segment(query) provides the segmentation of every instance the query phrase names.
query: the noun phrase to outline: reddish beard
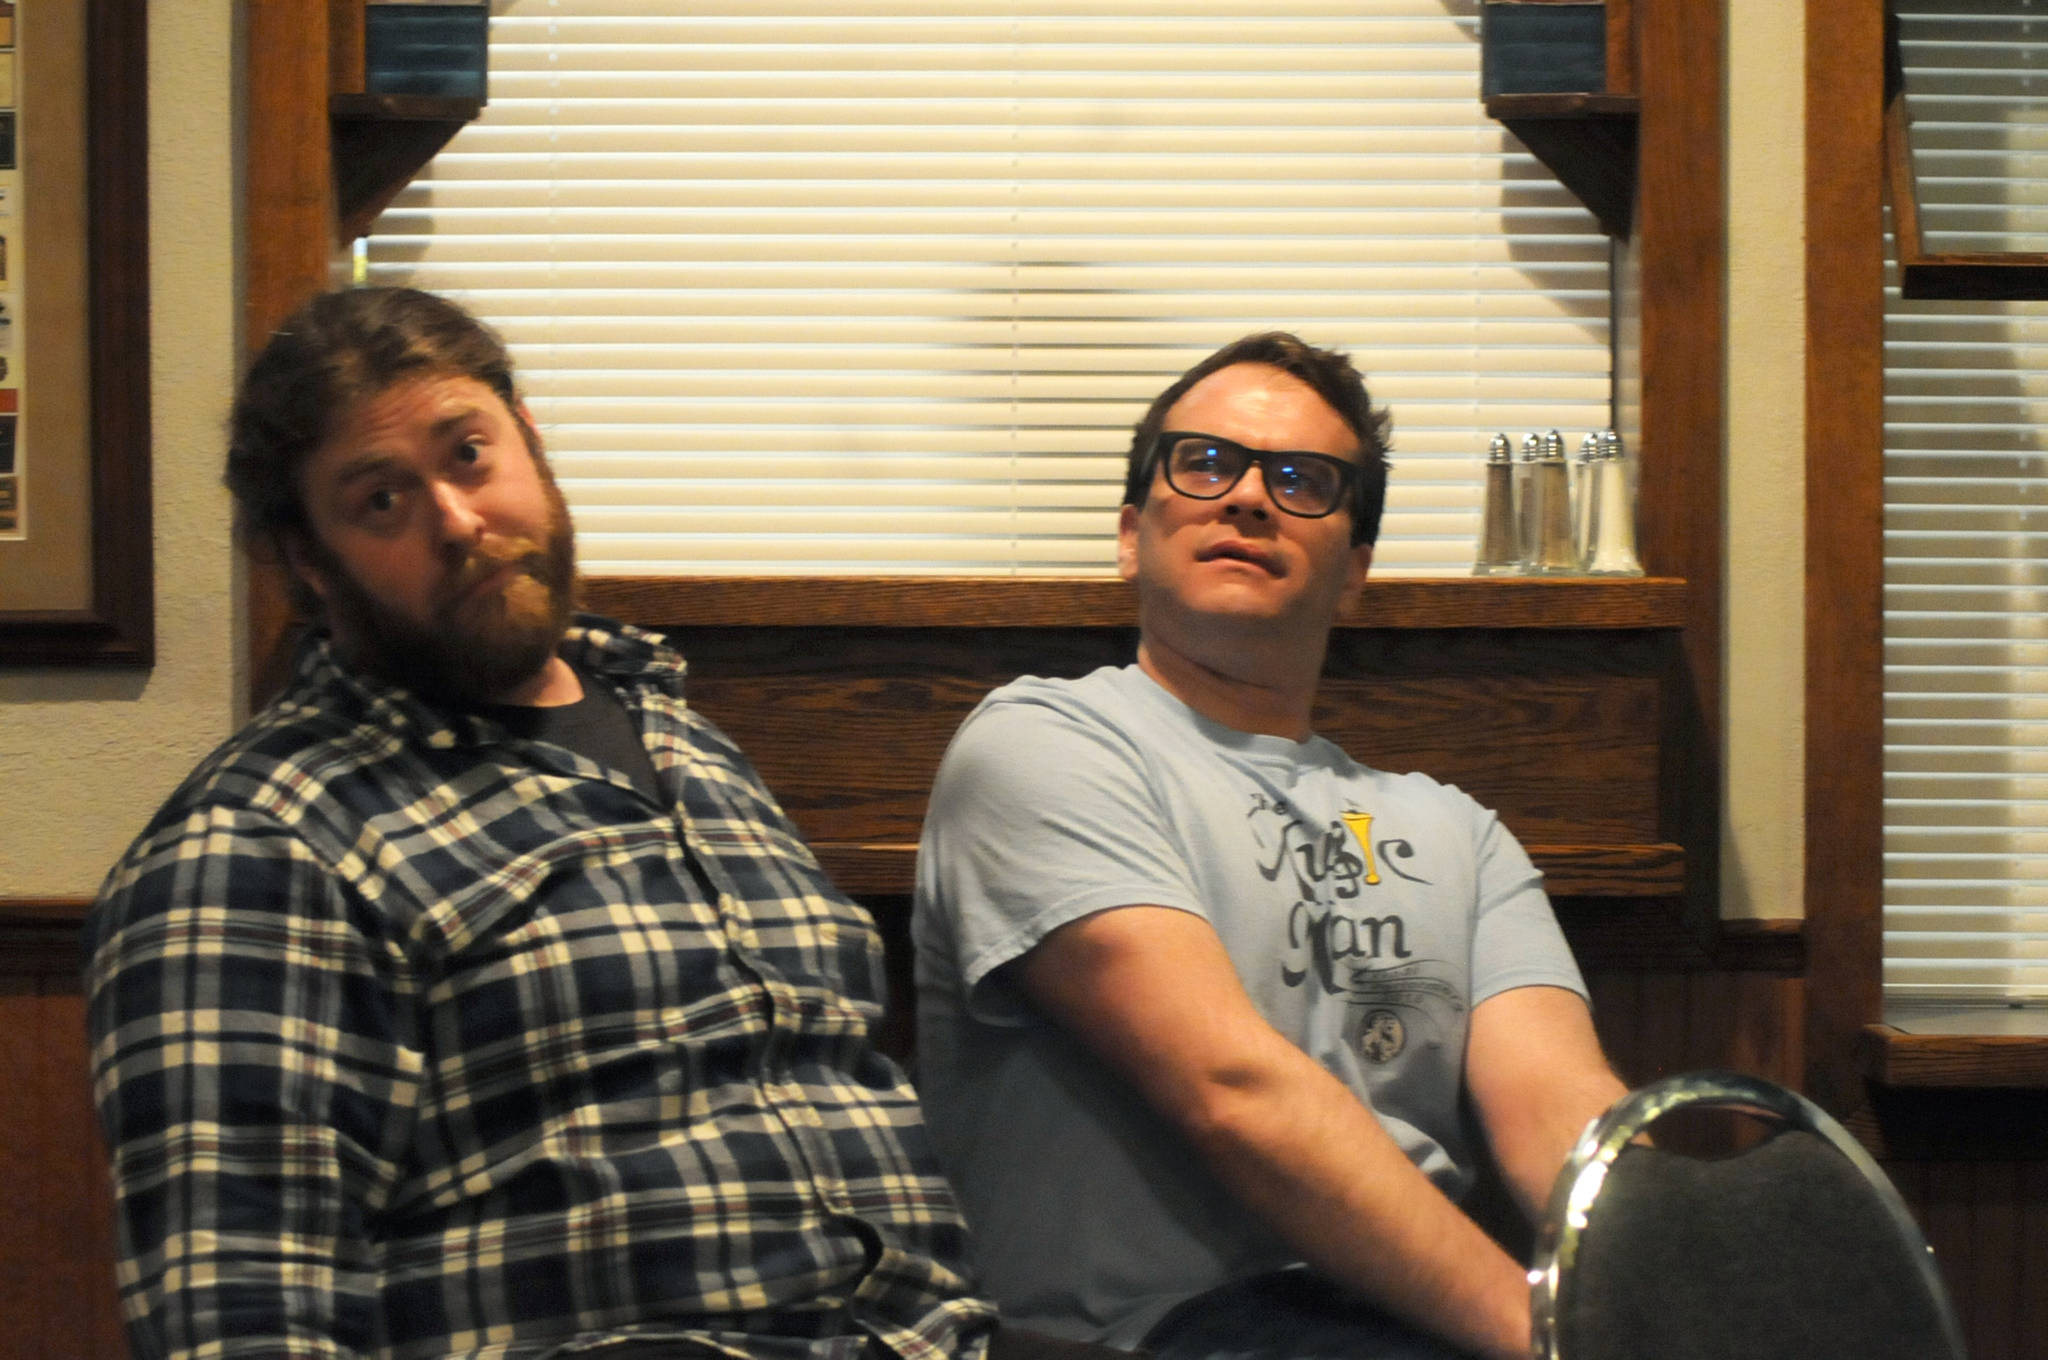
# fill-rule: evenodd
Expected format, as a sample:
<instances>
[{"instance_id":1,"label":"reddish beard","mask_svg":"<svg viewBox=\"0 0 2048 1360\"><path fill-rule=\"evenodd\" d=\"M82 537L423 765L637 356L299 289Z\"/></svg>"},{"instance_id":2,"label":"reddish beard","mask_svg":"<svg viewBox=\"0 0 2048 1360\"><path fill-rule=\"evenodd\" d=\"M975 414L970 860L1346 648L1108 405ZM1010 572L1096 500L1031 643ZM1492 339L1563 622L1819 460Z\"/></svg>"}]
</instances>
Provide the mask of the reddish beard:
<instances>
[{"instance_id":1,"label":"reddish beard","mask_svg":"<svg viewBox=\"0 0 2048 1360\"><path fill-rule=\"evenodd\" d=\"M365 590L320 544L313 547L326 588L324 602L336 643L349 663L429 697L462 704L488 703L537 674L552 656L569 623L574 603L574 544L566 507L551 480L546 487L551 511L545 540L487 535L454 562L425 624L403 616ZM504 580L483 584L509 567Z\"/></svg>"}]
</instances>

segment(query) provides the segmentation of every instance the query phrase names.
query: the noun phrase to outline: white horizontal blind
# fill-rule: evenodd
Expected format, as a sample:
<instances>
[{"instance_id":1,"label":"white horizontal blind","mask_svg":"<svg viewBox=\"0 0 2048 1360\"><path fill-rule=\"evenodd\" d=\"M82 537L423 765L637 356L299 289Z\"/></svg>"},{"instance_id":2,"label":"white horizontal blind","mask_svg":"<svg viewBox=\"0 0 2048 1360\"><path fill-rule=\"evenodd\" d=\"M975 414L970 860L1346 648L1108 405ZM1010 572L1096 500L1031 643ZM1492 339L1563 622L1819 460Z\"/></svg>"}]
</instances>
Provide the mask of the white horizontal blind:
<instances>
[{"instance_id":1,"label":"white horizontal blind","mask_svg":"<svg viewBox=\"0 0 2048 1360\"><path fill-rule=\"evenodd\" d=\"M2048 998L2048 302L1904 302L1894 287L1888 296L1886 344L1886 990L1893 1000ZM2048 250L2048 17L1982 1L1974 6L1917 7L1901 19L1925 245L1931 252Z\"/></svg>"},{"instance_id":2,"label":"white horizontal blind","mask_svg":"<svg viewBox=\"0 0 2048 1360\"><path fill-rule=\"evenodd\" d=\"M1194 360L1240 334L1277 325L1351 352L1396 420L1396 467L1378 565L1389 571L1464 572L1472 561L1481 456L1491 433L1609 424L1608 253L1592 218L1482 111L1473 0L590 0L500 0L491 23L490 103L380 219L367 247L371 281L410 283L459 296L508 337L575 515L585 568L598 573L1068 573L1108 571L1128 432L1151 396Z\"/></svg>"}]
</instances>

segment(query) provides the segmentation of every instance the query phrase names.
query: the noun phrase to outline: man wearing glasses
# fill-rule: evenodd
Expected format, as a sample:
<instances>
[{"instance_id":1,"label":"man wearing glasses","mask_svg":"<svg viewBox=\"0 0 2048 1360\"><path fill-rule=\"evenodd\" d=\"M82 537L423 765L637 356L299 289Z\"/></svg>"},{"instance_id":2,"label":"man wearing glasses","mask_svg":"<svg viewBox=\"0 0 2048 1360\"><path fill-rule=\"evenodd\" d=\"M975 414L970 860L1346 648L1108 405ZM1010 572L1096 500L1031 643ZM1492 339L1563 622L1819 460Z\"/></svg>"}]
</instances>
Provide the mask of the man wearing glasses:
<instances>
[{"instance_id":1,"label":"man wearing glasses","mask_svg":"<svg viewBox=\"0 0 2048 1360\"><path fill-rule=\"evenodd\" d=\"M921 848L916 902L922 1099L1004 1314L1026 1326L1184 1357L1521 1357L1530 1353L1528 1287L1522 1269L1456 1205L1487 1155L1532 1216L1584 1123L1624 1092L1600 1054L1582 984L1528 858L1493 815L1450 786L1362 767L1309 727L1330 627L1365 578L1385 494L1387 422L1347 358L1275 332L1241 339L1197 365L1157 398L1136 429L1119 523L1118 568L1139 590L1138 661L1072 681L1026 678L992 693L957 734L939 773Z\"/></svg>"}]
</instances>

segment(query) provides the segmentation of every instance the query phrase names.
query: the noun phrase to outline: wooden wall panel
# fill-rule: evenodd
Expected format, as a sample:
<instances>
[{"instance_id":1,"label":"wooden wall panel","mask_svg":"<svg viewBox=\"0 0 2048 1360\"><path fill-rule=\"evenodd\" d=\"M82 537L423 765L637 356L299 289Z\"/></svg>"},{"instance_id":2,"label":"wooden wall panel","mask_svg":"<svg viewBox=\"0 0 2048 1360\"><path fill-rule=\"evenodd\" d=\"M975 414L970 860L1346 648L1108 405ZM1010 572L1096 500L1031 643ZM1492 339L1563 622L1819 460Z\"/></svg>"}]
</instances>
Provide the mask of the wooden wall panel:
<instances>
[{"instance_id":1,"label":"wooden wall panel","mask_svg":"<svg viewBox=\"0 0 2048 1360\"><path fill-rule=\"evenodd\" d=\"M1809 1014L1807 1090L1840 1117L1862 1099L1854 1055L1862 1026L1879 1018L1881 1008L1882 776L1882 656L1883 242L1881 233L1883 6L1876 0L1806 0L1806 31L1825 40L1808 43L1806 105L1827 113L1806 119L1806 290L1807 294L1806 453L1807 514L1805 635L1806 675L1805 901L1814 988Z\"/></svg>"},{"instance_id":2,"label":"wooden wall panel","mask_svg":"<svg viewBox=\"0 0 2048 1360\"><path fill-rule=\"evenodd\" d=\"M104 1157L90 1103L82 1001L73 978L0 973L0 1182L7 1190L0 1198L0 1360L116 1360L126 1354L115 1285L112 1205Z\"/></svg>"},{"instance_id":3,"label":"wooden wall panel","mask_svg":"<svg viewBox=\"0 0 2048 1360\"><path fill-rule=\"evenodd\" d=\"M2048 1159L1942 1161L1890 1159L1883 1164L1925 1231L1963 1324L1972 1360L2048 1360Z\"/></svg>"},{"instance_id":4,"label":"wooden wall panel","mask_svg":"<svg viewBox=\"0 0 2048 1360\"><path fill-rule=\"evenodd\" d=\"M1574 893L1628 897L1676 895L1685 853L1665 840L1657 806L1672 767L1659 753L1669 693L1679 681L1675 635L1667 630L1344 629L1334 639L1316 719L1319 730L1377 768L1422 771L1462 787L1489 806ZM985 693L1019 674L1075 676L1132 659L1135 637L1123 628L756 628L682 626L670 633L689 659L691 701L733 735L845 886L862 893L904 892L930 783L953 731Z\"/></svg>"},{"instance_id":5,"label":"wooden wall panel","mask_svg":"<svg viewBox=\"0 0 2048 1360\"><path fill-rule=\"evenodd\" d=\"M1624 1080L1633 1087L1682 1071L1721 1068L1750 1073L1796 1087L1800 1071L1798 1040L1803 1008L1802 980L1779 973L1708 965L1694 968L1631 969L1587 965L1585 971L1595 1010L1596 1024L1608 1056Z\"/></svg>"},{"instance_id":6,"label":"wooden wall panel","mask_svg":"<svg viewBox=\"0 0 2048 1360\"><path fill-rule=\"evenodd\" d=\"M1630 255L1639 269L1640 525L1646 568L1688 581L1690 613L1681 637L1684 664L1668 698L1663 745L1672 774L1661 784L1663 839L1691 846L1718 845L1721 792L1723 459L1727 241L1723 163L1724 4L1691 0L1635 0L1629 7L1639 98L1637 211ZM1721 909L1717 852L1688 856L1686 892L1690 924L1703 939L1710 936Z\"/></svg>"}]
</instances>

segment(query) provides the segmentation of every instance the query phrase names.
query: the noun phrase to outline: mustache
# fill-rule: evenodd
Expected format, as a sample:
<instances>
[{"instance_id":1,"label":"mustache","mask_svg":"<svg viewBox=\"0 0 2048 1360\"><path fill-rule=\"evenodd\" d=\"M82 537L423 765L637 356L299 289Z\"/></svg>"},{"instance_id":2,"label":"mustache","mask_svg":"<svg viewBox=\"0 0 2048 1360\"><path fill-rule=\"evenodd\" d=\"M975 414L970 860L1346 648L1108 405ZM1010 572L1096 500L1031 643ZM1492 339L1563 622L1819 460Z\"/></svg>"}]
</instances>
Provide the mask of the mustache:
<instances>
[{"instance_id":1,"label":"mustache","mask_svg":"<svg viewBox=\"0 0 2048 1360\"><path fill-rule=\"evenodd\" d=\"M547 557L544 545L534 540L520 537L499 537L483 539L467 552L455 571L445 597L451 602L460 599L476 586L508 566L538 578L544 578L547 570Z\"/></svg>"}]
</instances>

